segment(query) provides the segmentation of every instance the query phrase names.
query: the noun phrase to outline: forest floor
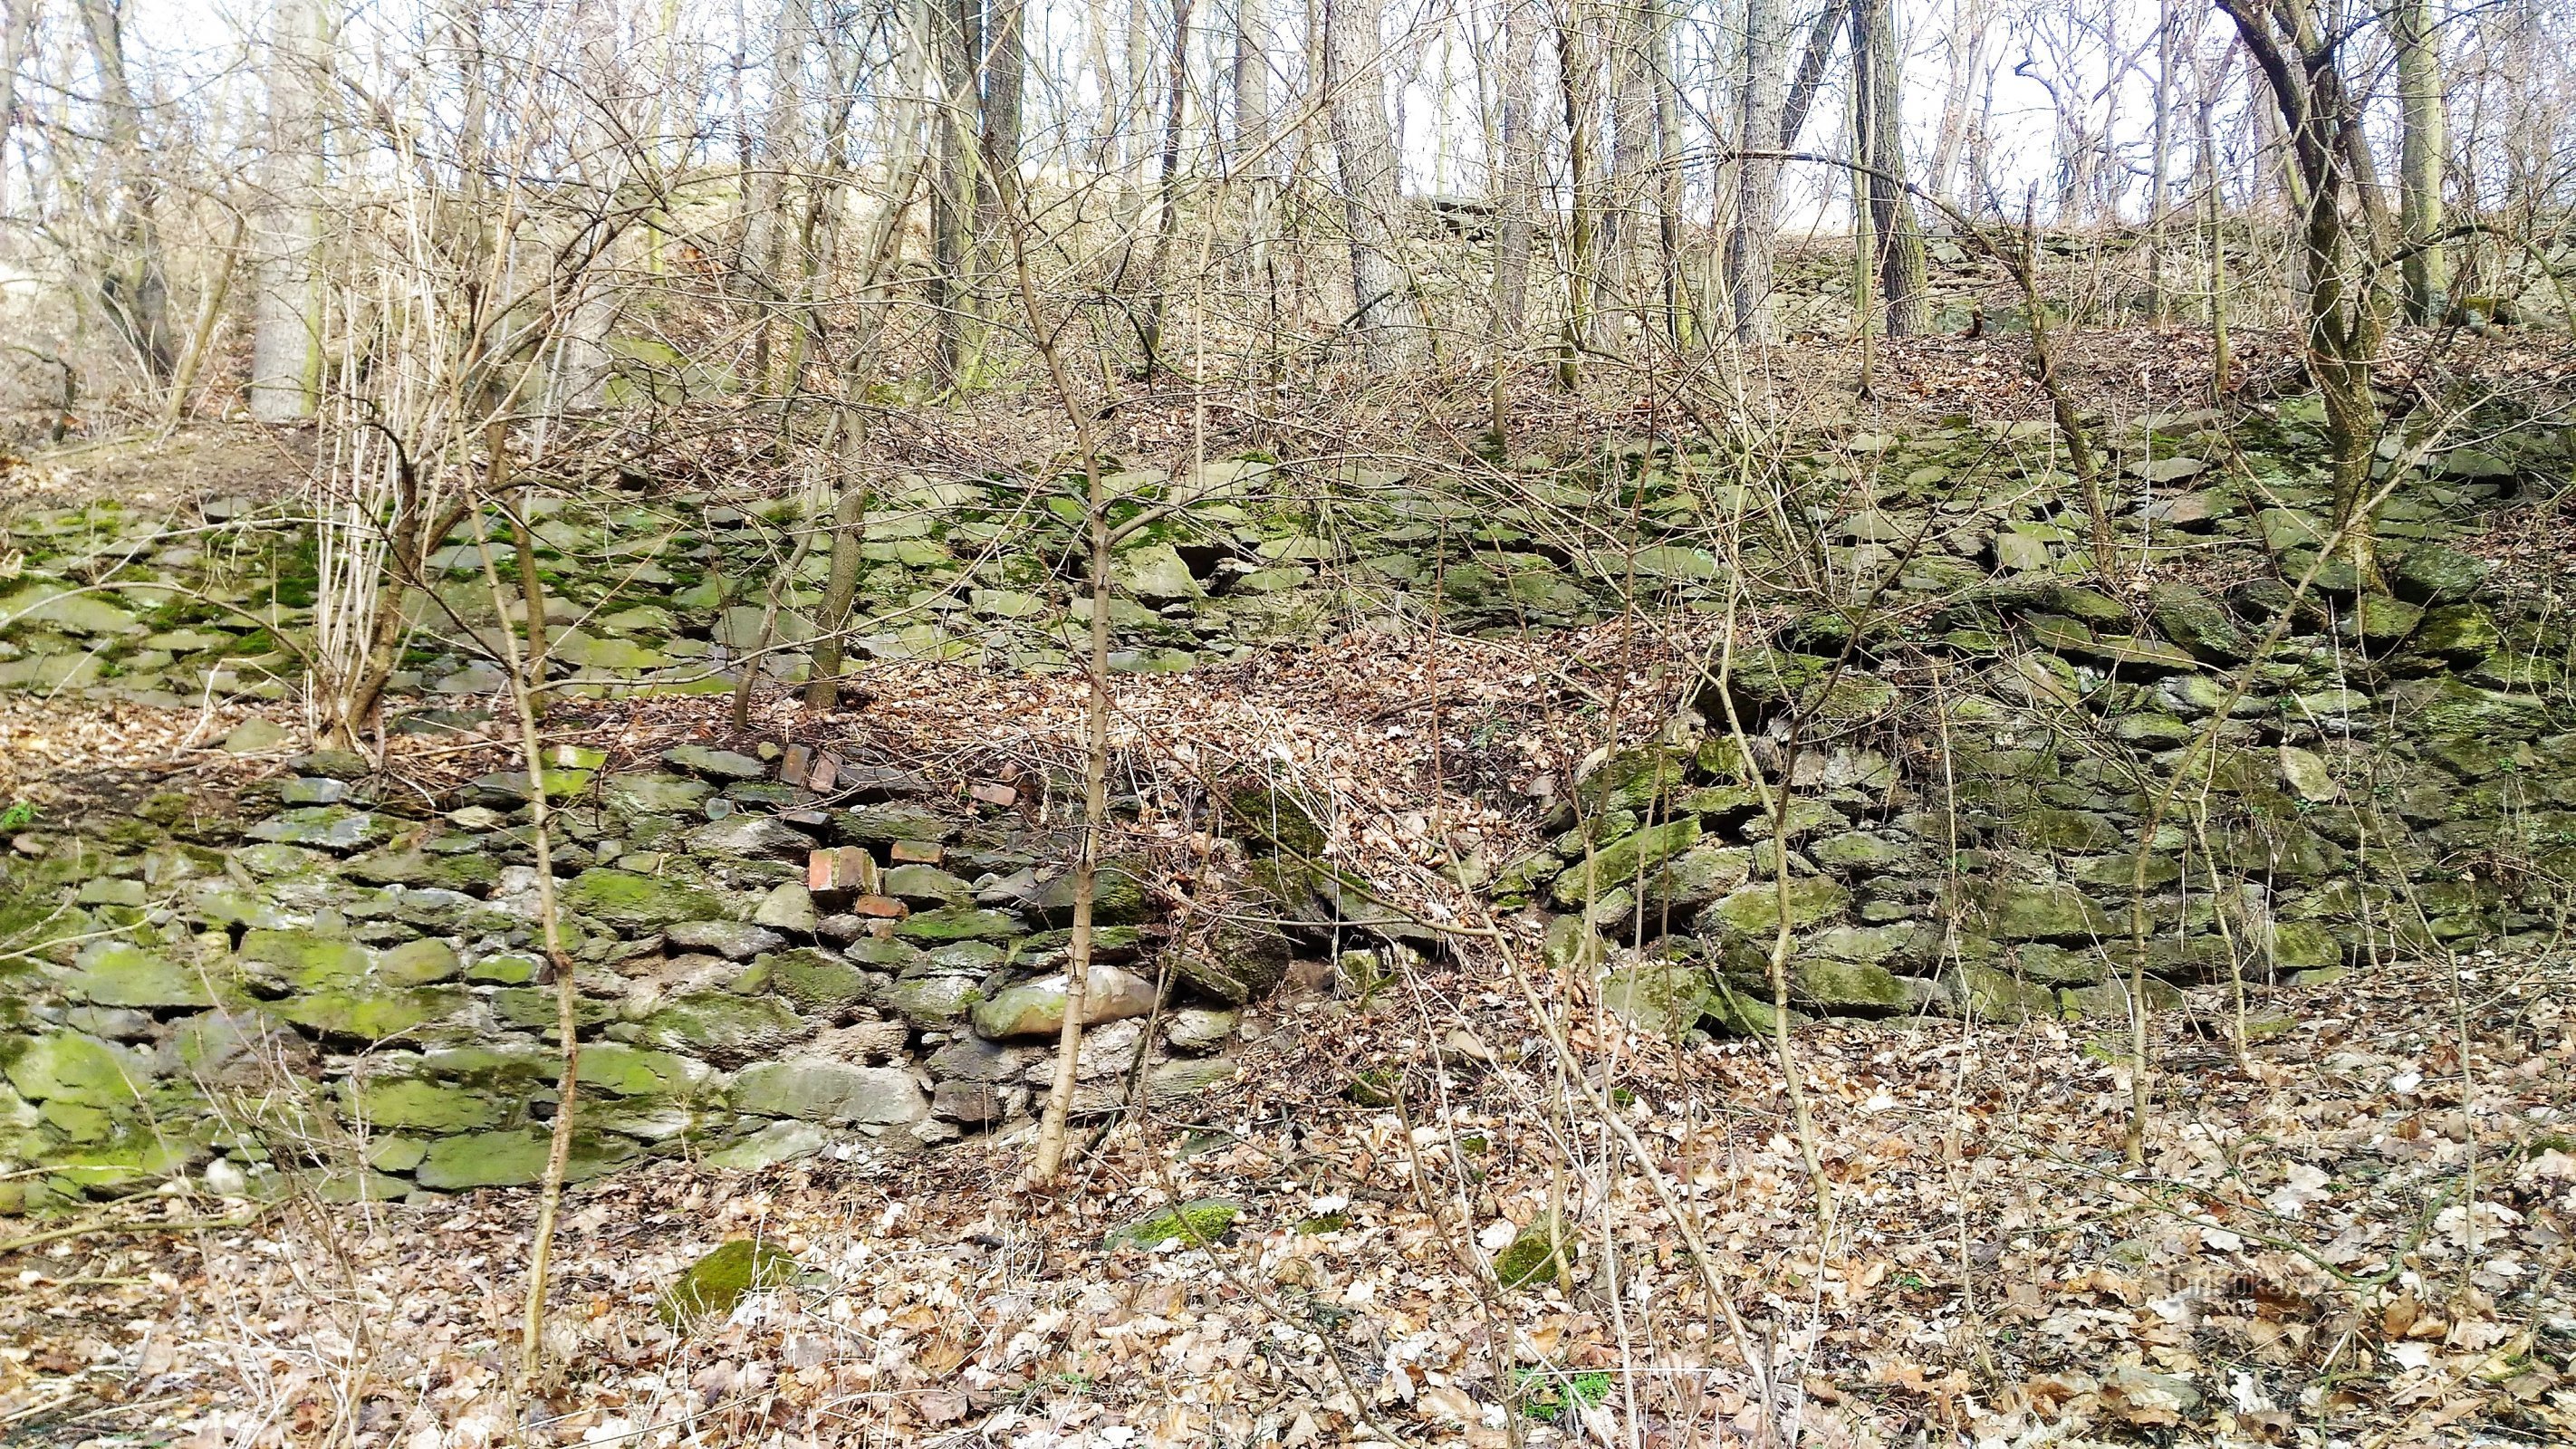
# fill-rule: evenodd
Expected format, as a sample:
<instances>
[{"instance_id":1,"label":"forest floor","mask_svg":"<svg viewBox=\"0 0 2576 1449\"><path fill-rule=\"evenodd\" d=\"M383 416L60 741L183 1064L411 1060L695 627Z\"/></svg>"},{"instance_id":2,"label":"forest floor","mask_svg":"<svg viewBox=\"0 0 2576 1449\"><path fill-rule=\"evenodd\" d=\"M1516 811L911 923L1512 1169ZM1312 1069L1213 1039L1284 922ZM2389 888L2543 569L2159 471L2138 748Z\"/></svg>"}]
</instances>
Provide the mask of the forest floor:
<instances>
[{"instance_id":1,"label":"forest floor","mask_svg":"<svg viewBox=\"0 0 2576 1449\"><path fill-rule=\"evenodd\" d=\"M2576 1152L2569 964L2478 959L2257 999L2242 1067L2222 993L2202 993L2155 1029L2158 1099L2143 1169L2120 1160L2128 1097L2123 1044L2062 1025L1826 1024L1796 1040L1836 1214L1825 1248L1768 1046L1738 1042L1686 1052L1598 1029L1585 1044L1611 1073L1628 1128L1704 1243L1738 1324L1717 1313L1635 1158L1564 1096L1498 984L1432 974L1375 998L1279 1001L1245 1079L1172 1121L1147 1117L1114 1130L1051 1198L1013 1192L1026 1144L1002 1138L866 1171L819 1161L747 1175L660 1164L573 1190L548 1340L554 1379L523 1399L511 1387L532 1195L489 1191L431 1209L282 1206L245 1223L224 1206L165 1198L103 1212L93 1232L9 1245L0 1347L0 1437L23 1444L953 1444L1763 1443L1768 1361L1770 1442L1901 1444L1926 1431L1996 1444L2160 1437L2230 1443L2566 1443L2576 1402L2560 1369L2576 1336ZM747 1235L795 1255L794 1280L686 1333L658 1320L655 1299L696 1256ZM1510 1293L1482 1287L1481 1262L1545 1217L1553 1192L1568 1207L1569 1273ZM1109 1230L1205 1198L1240 1210L1207 1247L1103 1247ZM1371 1068L1402 1074L1403 1099L1364 1107L1345 1088ZM1605 1226L1628 1280L1605 1282Z\"/></svg>"}]
</instances>

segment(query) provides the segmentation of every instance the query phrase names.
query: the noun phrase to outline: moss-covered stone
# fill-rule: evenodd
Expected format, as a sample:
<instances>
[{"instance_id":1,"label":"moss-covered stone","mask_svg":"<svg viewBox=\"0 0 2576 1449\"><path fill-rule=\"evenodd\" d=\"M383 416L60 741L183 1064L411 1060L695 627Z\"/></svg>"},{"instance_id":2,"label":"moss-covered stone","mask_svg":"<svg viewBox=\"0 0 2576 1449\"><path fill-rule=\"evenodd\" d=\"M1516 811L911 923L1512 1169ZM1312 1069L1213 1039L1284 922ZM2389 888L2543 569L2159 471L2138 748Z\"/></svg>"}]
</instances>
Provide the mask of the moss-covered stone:
<instances>
[{"instance_id":1,"label":"moss-covered stone","mask_svg":"<svg viewBox=\"0 0 2576 1449\"><path fill-rule=\"evenodd\" d=\"M2098 904L2070 886L2002 882L1986 889L1981 903L1987 927L1998 940L2089 940L2107 933L2113 928L2109 916Z\"/></svg>"},{"instance_id":2,"label":"moss-covered stone","mask_svg":"<svg viewBox=\"0 0 2576 1449\"><path fill-rule=\"evenodd\" d=\"M1134 925L1151 919L1158 913L1144 883L1148 867L1141 858L1120 858L1101 862L1093 877L1092 917L1095 925ZM1070 869L1048 880L1040 889L1031 907L1031 916L1049 927L1060 928L1072 925L1077 881ZM888 893L902 895L891 879L914 867L905 867L889 874ZM966 904L962 895L947 901L952 907Z\"/></svg>"},{"instance_id":3,"label":"moss-covered stone","mask_svg":"<svg viewBox=\"0 0 2576 1449\"><path fill-rule=\"evenodd\" d=\"M1000 910L970 907L944 907L910 915L898 925L896 933L901 938L918 943L932 944L966 940L999 940L1023 934L1025 928L1017 918Z\"/></svg>"},{"instance_id":4,"label":"moss-covered stone","mask_svg":"<svg viewBox=\"0 0 2576 1449\"><path fill-rule=\"evenodd\" d=\"M2469 598L2493 569L2486 561L2439 543L2426 542L2411 547L2392 572L2391 584L2400 597L2425 605L2460 602Z\"/></svg>"},{"instance_id":5,"label":"moss-covered stone","mask_svg":"<svg viewBox=\"0 0 2576 1449\"><path fill-rule=\"evenodd\" d=\"M37 1035L5 1062L9 1084L23 1097L36 1102L58 1101L105 1109L127 1107L137 1102L154 1075L147 1058L82 1032L59 1030Z\"/></svg>"},{"instance_id":6,"label":"moss-covered stone","mask_svg":"<svg viewBox=\"0 0 2576 1449\"><path fill-rule=\"evenodd\" d=\"M384 988L327 986L301 991L269 1008L278 1016L328 1038L378 1042L406 1034L426 1025L454 1016L472 999L460 989L444 987Z\"/></svg>"},{"instance_id":7,"label":"moss-covered stone","mask_svg":"<svg viewBox=\"0 0 2576 1449\"><path fill-rule=\"evenodd\" d=\"M742 1298L751 1292L785 1285L795 1280L800 1271L793 1255L772 1243L742 1239L727 1242L690 1265L657 1300L656 1313L665 1325L681 1329L703 1320L729 1315Z\"/></svg>"},{"instance_id":8,"label":"moss-covered stone","mask_svg":"<svg viewBox=\"0 0 2576 1449\"><path fill-rule=\"evenodd\" d=\"M848 961L819 950L802 947L761 958L768 964L772 988L801 1012L829 1019L843 1019L876 996L877 979Z\"/></svg>"},{"instance_id":9,"label":"moss-covered stone","mask_svg":"<svg viewBox=\"0 0 2576 1449\"><path fill-rule=\"evenodd\" d=\"M1791 973L1791 999L1812 1010L1839 1015L1877 1015L1903 1011L1913 1004L1906 986L1892 973L1880 965L1806 955L1794 961Z\"/></svg>"},{"instance_id":10,"label":"moss-covered stone","mask_svg":"<svg viewBox=\"0 0 2576 1449\"><path fill-rule=\"evenodd\" d=\"M2549 731L2549 715L2546 703L2539 697L2480 688L2448 675L2436 679L2407 681L2393 690L2395 705L2412 730L2435 736L2458 736L2498 741L2532 739Z\"/></svg>"},{"instance_id":11,"label":"moss-covered stone","mask_svg":"<svg viewBox=\"0 0 2576 1449\"><path fill-rule=\"evenodd\" d=\"M1704 914L1739 936L1766 936L1777 930L1781 917L1782 893L1776 880L1753 880L1724 896ZM1787 915L1791 930L1803 929L1839 915L1850 903L1850 890L1828 876L1791 877L1786 888Z\"/></svg>"},{"instance_id":12,"label":"moss-covered stone","mask_svg":"<svg viewBox=\"0 0 2576 1449\"><path fill-rule=\"evenodd\" d=\"M1635 1030L1677 1039L1697 1025L1717 1004L1716 990L1705 967L1690 961L1650 960L1615 967L1602 976L1599 989L1603 1008Z\"/></svg>"},{"instance_id":13,"label":"moss-covered stone","mask_svg":"<svg viewBox=\"0 0 2576 1449\"><path fill-rule=\"evenodd\" d=\"M1112 1251L1125 1246L1149 1250L1177 1240L1184 1248L1215 1243L1230 1230L1241 1214L1241 1204L1226 1199L1206 1198L1184 1202L1113 1229L1103 1238L1103 1250Z\"/></svg>"},{"instance_id":14,"label":"moss-covered stone","mask_svg":"<svg viewBox=\"0 0 2576 1449\"><path fill-rule=\"evenodd\" d=\"M1573 858L1553 885L1558 901L1572 906L1593 901L1622 886L1633 886L1646 871L1688 850L1699 841L1702 825L1699 816L1691 815L1633 831L1593 851L1588 858Z\"/></svg>"},{"instance_id":15,"label":"moss-covered stone","mask_svg":"<svg viewBox=\"0 0 2576 1449\"><path fill-rule=\"evenodd\" d=\"M351 860L343 869L348 878L368 884L451 890L479 896L497 884L500 864L493 854L479 851L440 855L415 848L364 855Z\"/></svg>"},{"instance_id":16,"label":"moss-covered stone","mask_svg":"<svg viewBox=\"0 0 2576 1449\"><path fill-rule=\"evenodd\" d=\"M633 1045L698 1058L729 1068L776 1055L781 1049L812 1034L817 1027L779 999L765 995L748 997L722 991L702 991L673 998L636 1025Z\"/></svg>"},{"instance_id":17,"label":"moss-covered stone","mask_svg":"<svg viewBox=\"0 0 2576 1449\"><path fill-rule=\"evenodd\" d=\"M649 931L688 921L719 918L733 914L716 894L684 883L605 868L586 869L559 892L564 910L615 929Z\"/></svg>"},{"instance_id":18,"label":"moss-covered stone","mask_svg":"<svg viewBox=\"0 0 2576 1449\"><path fill-rule=\"evenodd\" d=\"M623 1097L687 1096L704 1086L714 1074L706 1064L689 1057L612 1041L583 1044L578 1061L578 1082L583 1088Z\"/></svg>"},{"instance_id":19,"label":"moss-covered stone","mask_svg":"<svg viewBox=\"0 0 2576 1449\"><path fill-rule=\"evenodd\" d=\"M1569 1227L1558 1220L1546 1217L1522 1229L1491 1263L1496 1280L1505 1288L1534 1290L1556 1283L1570 1273L1578 1248L1578 1239Z\"/></svg>"},{"instance_id":20,"label":"moss-covered stone","mask_svg":"<svg viewBox=\"0 0 2576 1449\"><path fill-rule=\"evenodd\" d=\"M2159 633L2196 659L2217 664L2233 664L2251 656L2251 645L2224 606L2205 592L2176 581L2161 581L2149 588L2148 613Z\"/></svg>"},{"instance_id":21,"label":"moss-covered stone","mask_svg":"<svg viewBox=\"0 0 2576 1449\"><path fill-rule=\"evenodd\" d=\"M543 1179L551 1147L550 1131L538 1125L526 1129L485 1132L439 1138L428 1147L413 1174L419 1185L442 1191L534 1185ZM583 1181L628 1164L639 1155L633 1142L577 1130L567 1164L566 1181Z\"/></svg>"},{"instance_id":22,"label":"moss-covered stone","mask_svg":"<svg viewBox=\"0 0 2576 1449\"><path fill-rule=\"evenodd\" d=\"M501 1122L503 1106L490 1092L456 1084L419 1079L399 1078L343 1083L342 1102L356 1117L375 1129L443 1134L482 1130Z\"/></svg>"},{"instance_id":23,"label":"moss-covered stone","mask_svg":"<svg viewBox=\"0 0 2576 1449\"><path fill-rule=\"evenodd\" d=\"M2454 663L2472 663L2486 659L2502 645L2503 637L2489 611L2475 604L2454 604L2427 609L2410 645L2417 652Z\"/></svg>"},{"instance_id":24,"label":"moss-covered stone","mask_svg":"<svg viewBox=\"0 0 2576 1449\"><path fill-rule=\"evenodd\" d=\"M204 1008L216 1004L206 971L125 942L103 940L83 949L64 988L72 997L102 1006L160 1009Z\"/></svg>"}]
</instances>

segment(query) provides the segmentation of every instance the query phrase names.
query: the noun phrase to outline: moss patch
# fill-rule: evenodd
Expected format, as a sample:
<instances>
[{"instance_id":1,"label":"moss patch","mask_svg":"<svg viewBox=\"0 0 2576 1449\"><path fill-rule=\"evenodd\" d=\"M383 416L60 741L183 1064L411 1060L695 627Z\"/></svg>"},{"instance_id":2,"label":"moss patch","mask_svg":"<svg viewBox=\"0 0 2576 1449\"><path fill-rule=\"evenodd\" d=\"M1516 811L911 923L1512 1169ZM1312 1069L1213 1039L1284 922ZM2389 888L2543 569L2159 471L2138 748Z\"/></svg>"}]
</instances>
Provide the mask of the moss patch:
<instances>
[{"instance_id":1,"label":"moss patch","mask_svg":"<svg viewBox=\"0 0 2576 1449\"><path fill-rule=\"evenodd\" d=\"M793 1280L799 1270L792 1254L770 1243L744 1239L725 1243L690 1266L657 1300L657 1314L665 1324L681 1328L707 1317L728 1315L741 1298L752 1291L780 1286Z\"/></svg>"}]
</instances>

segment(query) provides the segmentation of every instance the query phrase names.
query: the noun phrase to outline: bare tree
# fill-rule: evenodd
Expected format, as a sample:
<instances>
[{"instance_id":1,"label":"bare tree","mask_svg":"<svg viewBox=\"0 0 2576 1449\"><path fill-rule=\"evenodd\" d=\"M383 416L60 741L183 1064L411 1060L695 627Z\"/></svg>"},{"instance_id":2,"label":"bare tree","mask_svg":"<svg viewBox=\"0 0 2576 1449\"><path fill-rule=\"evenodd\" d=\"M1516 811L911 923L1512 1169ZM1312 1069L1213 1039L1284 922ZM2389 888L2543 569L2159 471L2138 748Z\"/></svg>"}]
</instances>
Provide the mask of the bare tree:
<instances>
[{"instance_id":1,"label":"bare tree","mask_svg":"<svg viewBox=\"0 0 2576 1449\"><path fill-rule=\"evenodd\" d=\"M111 253L97 259L99 296L112 323L152 384L168 379L176 362L176 339L170 322L168 286L157 216L160 184L144 145L141 106L127 69L121 11L114 0L78 0L78 9L97 73L106 140L116 179Z\"/></svg>"},{"instance_id":2,"label":"bare tree","mask_svg":"<svg viewBox=\"0 0 2576 1449\"><path fill-rule=\"evenodd\" d=\"M2370 473L2382 415L2372 380L2387 328L2381 290L2373 285L2366 222L2358 239L2347 199L2367 192L2362 178L2354 174L2354 156L2368 154L2360 143L2361 111L2341 69L2346 31L2324 28L2305 0L2219 0L2262 76L2286 127L2298 195L2297 237L2305 272L2305 352L2324 407L2332 467L2333 525L2343 537L2356 574L2364 585L2378 584Z\"/></svg>"}]
</instances>

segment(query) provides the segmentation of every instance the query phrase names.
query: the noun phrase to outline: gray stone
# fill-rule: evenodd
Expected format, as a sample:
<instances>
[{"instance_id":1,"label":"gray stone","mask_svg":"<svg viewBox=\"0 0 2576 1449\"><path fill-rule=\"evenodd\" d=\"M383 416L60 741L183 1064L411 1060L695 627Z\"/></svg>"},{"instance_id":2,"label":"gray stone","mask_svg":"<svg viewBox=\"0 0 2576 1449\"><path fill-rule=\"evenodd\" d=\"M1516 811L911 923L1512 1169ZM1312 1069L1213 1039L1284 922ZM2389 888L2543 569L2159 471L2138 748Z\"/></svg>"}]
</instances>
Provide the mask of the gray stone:
<instances>
[{"instance_id":1,"label":"gray stone","mask_svg":"<svg viewBox=\"0 0 2576 1449\"><path fill-rule=\"evenodd\" d=\"M813 1155L830 1142L825 1129L811 1122L781 1118L729 1145L708 1153L703 1160L710 1167L729 1170L752 1171L779 1163Z\"/></svg>"},{"instance_id":2,"label":"gray stone","mask_svg":"<svg viewBox=\"0 0 2576 1449\"><path fill-rule=\"evenodd\" d=\"M1150 607L1202 598L1206 593L1170 543L1150 543L1120 551L1113 564L1112 577L1118 589Z\"/></svg>"},{"instance_id":3,"label":"gray stone","mask_svg":"<svg viewBox=\"0 0 2576 1449\"><path fill-rule=\"evenodd\" d=\"M727 920L706 920L677 923L666 929L665 938L670 945L688 951L712 952L731 960L746 960L787 945L786 937L761 925Z\"/></svg>"},{"instance_id":4,"label":"gray stone","mask_svg":"<svg viewBox=\"0 0 2576 1449\"><path fill-rule=\"evenodd\" d=\"M681 745L665 752L661 759L676 768L710 780L727 781L764 779L769 772L766 763L754 757L697 745Z\"/></svg>"},{"instance_id":5,"label":"gray stone","mask_svg":"<svg viewBox=\"0 0 2576 1449\"><path fill-rule=\"evenodd\" d=\"M753 920L756 925L775 928L798 936L811 936L817 929L817 915L812 896L804 883L781 882L768 892L754 911Z\"/></svg>"},{"instance_id":6,"label":"gray stone","mask_svg":"<svg viewBox=\"0 0 2576 1449\"><path fill-rule=\"evenodd\" d=\"M949 1030L962 1023L985 997L977 978L949 975L926 975L896 981L885 993L883 1006L915 1027L927 1030Z\"/></svg>"},{"instance_id":7,"label":"gray stone","mask_svg":"<svg viewBox=\"0 0 2576 1449\"><path fill-rule=\"evenodd\" d=\"M1175 1049L1187 1052L1200 1053L1216 1050L1231 1040L1241 1020L1240 1011L1202 1008L1183 1008L1171 1013L1165 1037Z\"/></svg>"},{"instance_id":8,"label":"gray stone","mask_svg":"<svg viewBox=\"0 0 2576 1449\"><path fill-rule=\"evenodd\" d=\"M695 828L686 835L687 848L698 853L753 859L792 860L802 864L815 843L813 839L773 816L738 813Z\"/></svg>"},{"instance_id":9,"label":"gray stone","mask_svg":"<svg viewBox=\"0 0 2576 1449\"><path fill-rule=\"evenodd\" d=\"M81 950L73 974L65 983L65 990L74 997L97 1005L151 1009L202 1008L215 1004L205 972L122 941L98 941Z\"/></svg>"},{"instance_id":10,"label":"gray stone","mask_svg":"<svg viewBox=\"0 0 2576 1449\"><path fill-rule=\"evenodd\" d=\"M2280 775L2284 784L2297 799L2320 804L2335 798L2342 792L2327 761L2313 751L2285 744L2278 748Z\"/></svg>"},{"instance_id":11,"label":"gray stone","mask_svg":"<svg viewBox=\"0 0 2576 1449\"><path fill-rule=\"evenodd\" d=\"M1054 1035L1062 1029L1067 1010L1069 977L1060 973L1005 989L972 1010L976 1032L991 1039ZM1087 975L1082 1016L1086 1026L1149 1014L1156 1003L1153 983L1115 966L1094 964Z\"/></svg>"},{"instance_id":12,"label":"gray stone","mask_svg":"<svg viewBox=\"0 0 2576 1449\"><path fill-rule=\"evenodd\" d=\"M2151 587L2147 597L2148 616L2162 635L2195 658L2209 663L2235 663L2250 656L2252 647L2221 602L2194 587L2174 581L2161 581Z\"/></svg>"},{"instance_id":13,"label":"gray stone","mask_svg":"<svg viewBox=\"0 0 2576 1449\"><path fill-rule=\"evenodd\" d=\"M2412 546L2391 574L2391 584L2400 597L2420 604L2456 603L2468 599L2491 572L2493 567L2484 560L2438 543L2426 542Z\"/></svg>"},{"instance_id":14,"label":"gray stone","mask_svg":"<svg viewBox=\"0 0 2576 1449\"><path fill-rule=\"evenodd\" d=\"M904 864L885 871L881 879L880 893L923 907L963 905L975 900L975 889L966 881L935 866L920 864Z\"/></svg>"},{"instance_id":15,"label":"gray stone","mask_svg":"<svg viewBox=\"0 0 2576 1449\"><path fill-rule=\"evenodd\" d=\"M970 1034L956 1037L932 1052L923 1064L935 1079L998 1083L1020 1080L1033 1064L1051 1058L1051 1051L1041 1046L1009 1046Z\"/></svg>"},{"instance_id":16,"label":"gray stone","mask_svg":"<svg viewBox=\"0 0 2576 1449\"><path fill-rule=\"evenodd\" d=\"M820 1058L761 1063L743 1070L736 1078L729 1097L736 1109L750 1114L836 1124L899 1124L921 1120L928 1115L928 1104L920 1087L906 1070L892 1067L864 1067Z\"/></svg>"},{"instance_id":17,"label":"gray stone","mask_svg":"<svg viewBox=\"0 0 2576 1449\"><path fill-rule=\"evenodd\" d=\"M783 1047L811 1035L816 1027L773 996L745 997L721 991L700 991L673 998L636 1025L635 1045L703 1059L728 1069L776 1055Z\"/></svg>"}]
</instances>

